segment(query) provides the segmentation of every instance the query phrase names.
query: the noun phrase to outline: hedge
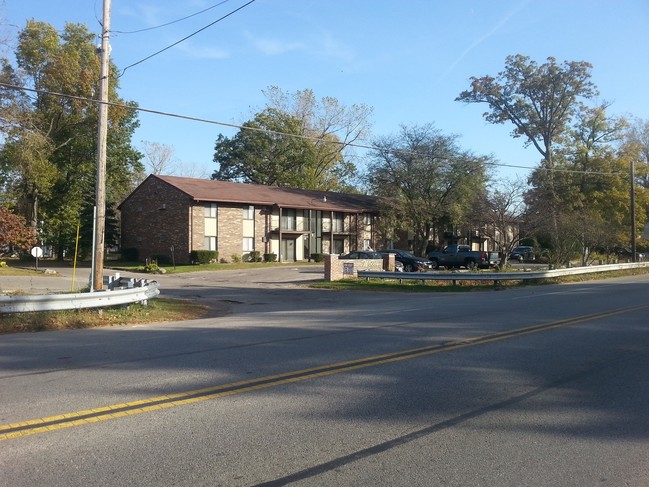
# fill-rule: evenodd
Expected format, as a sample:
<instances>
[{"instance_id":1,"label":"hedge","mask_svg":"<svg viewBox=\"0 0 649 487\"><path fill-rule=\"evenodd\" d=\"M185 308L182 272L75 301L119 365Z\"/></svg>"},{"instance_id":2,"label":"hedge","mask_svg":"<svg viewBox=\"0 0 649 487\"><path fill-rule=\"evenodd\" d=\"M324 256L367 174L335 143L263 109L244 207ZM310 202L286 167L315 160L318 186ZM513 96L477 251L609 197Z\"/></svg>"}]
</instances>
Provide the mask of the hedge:
<instances>
[{"instance_id":1,"label":"hedge","mask_svg":"<svg viewBox=\"0 0 649 487\"><path fill-rule=\"evenodd\" d=\"M193 263L202 264L208 264L214 262L218 262L218 251L204 250L195 250L190 252L190 259Z\"/></svg>"}]
</instances>

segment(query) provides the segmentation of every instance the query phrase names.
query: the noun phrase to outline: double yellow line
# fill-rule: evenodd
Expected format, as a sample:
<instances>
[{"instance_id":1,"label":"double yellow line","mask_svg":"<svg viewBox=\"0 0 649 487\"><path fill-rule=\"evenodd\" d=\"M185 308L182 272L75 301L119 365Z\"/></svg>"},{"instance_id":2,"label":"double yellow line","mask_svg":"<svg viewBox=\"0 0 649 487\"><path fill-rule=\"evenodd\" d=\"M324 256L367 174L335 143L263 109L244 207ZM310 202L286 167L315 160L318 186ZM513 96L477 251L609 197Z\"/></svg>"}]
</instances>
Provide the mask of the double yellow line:
<instances>
[{"instance_id":1,"label":"double yellow line","mask_svg":"<svg viewBox=\"0 0 649 487\"><path fill-rule=\"evenodd\" d=\"M188 391L102 407L4 425L0 425L0 441L30 435L103 421L205 401L211 399L292 383L415 358L440 352L453 350L507 339L560 327L570 326L583 322L635 311L649 307L649 305L637 306L588 315L496 333L373 356L280 374Z\"/></svg>"}]
</instances>

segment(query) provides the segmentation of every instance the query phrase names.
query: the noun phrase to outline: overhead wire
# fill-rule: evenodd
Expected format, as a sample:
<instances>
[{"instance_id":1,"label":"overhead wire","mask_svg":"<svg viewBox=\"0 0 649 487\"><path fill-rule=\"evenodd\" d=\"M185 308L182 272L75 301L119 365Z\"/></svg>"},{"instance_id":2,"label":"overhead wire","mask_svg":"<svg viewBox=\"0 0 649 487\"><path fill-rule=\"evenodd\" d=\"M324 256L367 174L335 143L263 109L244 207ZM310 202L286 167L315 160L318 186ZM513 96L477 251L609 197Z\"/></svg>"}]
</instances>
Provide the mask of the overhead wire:
<instances>
[{"instance_id":1,"label":"overhead wire","mask_svg":"<svg viewBox=\"0 0 649 487\"><path fill-rule=\"evenodd\" d=\"M27 91L34 93L99 104L104 104L113 107L185 120L231 128L269 134L284 136L302 140L317 141L322 141L320 137L298 134L294 134L273 130L230 123L169 112L118 103L109 101L105 102L95 99L32 88L23 87L3 82L0 82L0 86L7 89ZM624 172L585 171L560 168L546 168L542 167L532 168L526 166L496 162L485 162L486 166L513 168L529 170L539 169L548 172L554 172L606 176L621 176L628 177L628 173ZM327 142L350 147L374 151L386 150L375 145L367 145L355 143L345 143L332 140ZM405 154L417 154L417 152L400 149L394 149L390 151Z\"/></svg>"},{"instance_id":2,"label":"overhead wire","mask_svg":"<svg viewBox=\"0 0 649 487\"><path fill-rule=\"evenodd\" d=\"M123 31L113 30L112 33L119 34L134 34L154 30L174 24L188 19L201 14L224 4L230 0L223 0L223 1L190 15L159 25L155 26L132 31Z\"/></svg>"},{"instance_id":3,"label":"overhead wire","mask_svg":"<svg viewBox=\"0 0 649 487\"><path fill-rule=\"evenodd\" d=\"M190 38L205 30L209 28L228 17L248 6L257 0L249 0L248 2L241 6L218 19L203 27L199 29L179 40L132 64L125 67L120 73L119 77L123 76L128 69L138 65L185 41Z\"/></svg>"}]
</instances>

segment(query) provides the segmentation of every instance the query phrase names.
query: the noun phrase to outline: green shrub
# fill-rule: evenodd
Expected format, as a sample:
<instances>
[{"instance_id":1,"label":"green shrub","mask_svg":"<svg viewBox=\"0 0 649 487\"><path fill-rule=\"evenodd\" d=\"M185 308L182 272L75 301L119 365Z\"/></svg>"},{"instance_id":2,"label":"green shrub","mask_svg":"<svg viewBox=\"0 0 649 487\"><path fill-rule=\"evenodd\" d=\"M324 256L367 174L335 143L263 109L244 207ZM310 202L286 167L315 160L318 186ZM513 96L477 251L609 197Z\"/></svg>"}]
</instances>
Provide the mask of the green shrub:
<instances>
[{"instance_id":1,"label":"green shrub","mask_svg":"<svg viewBox=\"0 0 649 487\"><path fill-rule=\"evenodd\" d=\"M276 262L277 260L277 255L274 253L265 253L264 252L263 257L264 262Z\"/></svg>"},{"instance_id":2,"label":"green shrub","mask_svg":"<svg viewBox=\"0 0 649 487\"><path fill-rule=\"evenodd\" d=\"M242 261L242 257L240 255L236 254L232 254L231 257L232 262L235 263L239 263Z\"/></svg>"},{"instance_id":3,"label":"green shrub","mask_svg":"<svg viewBox=\"0 0 649 487\"><path fill-rule=\"evenodd\" d=\"M160 269L156 260L147 258L145 264L144 268L144 272L151 273L157 273Z\"/></svg>"},{"instance_id":4,"label":"green shrub","mask_svg":"<svg viewBox=\"0 0 649 487\"><path fill-rule=\"evenodd\" d=\"M137 262L139 259L139 251L137 248L129 247L130 248L125 248L121 249L121 252L122 260L129 262Z\"/></svg>"},{"instance_id":5,"label":"green shrub","mask_svg":"<svg viewBox=\"0 0 649 487\"><path fill-rule=\"evenodd\" d=\"M248 260L251 262L261 262L262 260L261 253L258 251L251 251L248 256Z\"/></svg>"},{"instance_id":6,"label":"green shrub","mask_svg":"<svg viewBox=\"0 0 649 487\"><path fill-rule=\"evenodd\" d=\"M150 259L154 259L159 265L167 265L172 263L171 258L171 257L165 254L152 254Z\"/></svg>"},{"instance_id":7,"label":"green shrub","mask_svg":"<svg viewBox=\"0 0 649 487\"><path fill-rule=\"evenodd\" d=\"M190 258L191 262L198 264L210 264L208 263L218 262L218 251L206 250L195 250L190 252Z\"/></svg>"},{"instance_id":8,"label":"green shrub","mask_svg":"<svg viewBox=\"0 0 649 487\"><path fill-rule=\"evenodd\" d=\"M311 259L315 262L323 262L324 260L325 254L319 253L312 253L311 255Z\"/></svg>"}]
</instances>

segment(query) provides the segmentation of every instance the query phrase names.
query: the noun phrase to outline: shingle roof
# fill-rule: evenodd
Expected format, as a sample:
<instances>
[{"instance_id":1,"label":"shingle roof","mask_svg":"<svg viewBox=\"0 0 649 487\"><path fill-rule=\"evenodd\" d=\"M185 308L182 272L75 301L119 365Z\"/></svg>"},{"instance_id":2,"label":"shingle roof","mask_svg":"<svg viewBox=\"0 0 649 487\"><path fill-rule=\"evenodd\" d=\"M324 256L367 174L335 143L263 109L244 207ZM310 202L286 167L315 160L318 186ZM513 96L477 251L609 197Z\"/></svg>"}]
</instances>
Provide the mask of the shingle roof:
<instances>
[{"instance_id":1,"label":"shingle roof","mask_svg":"<svg viewBox=\"0 0 649 487\"><path fill-rule=\"evenodd\" d=\"M195 201L263 205L277 205L290 208L348 212L379 212L379 198L374 196L323 191L308 190L250 184L180 177L152 175L148 177L156 177L182 191Z\"/></svg>"}]
</instances>

